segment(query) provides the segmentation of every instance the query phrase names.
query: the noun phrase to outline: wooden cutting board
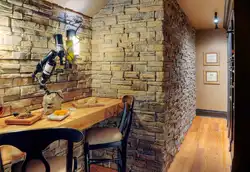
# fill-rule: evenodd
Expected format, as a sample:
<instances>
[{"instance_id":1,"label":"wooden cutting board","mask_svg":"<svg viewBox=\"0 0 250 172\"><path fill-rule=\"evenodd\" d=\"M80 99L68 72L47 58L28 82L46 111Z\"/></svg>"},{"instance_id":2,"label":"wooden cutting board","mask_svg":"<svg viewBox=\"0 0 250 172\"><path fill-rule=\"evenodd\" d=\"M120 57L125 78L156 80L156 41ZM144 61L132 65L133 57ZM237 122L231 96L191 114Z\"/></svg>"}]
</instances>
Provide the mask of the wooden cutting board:
<instances>
[{"instance_id":1,"label":"wooden cutting board","mask_svg":"<svg viewBox=\"0 0 250 172\"><path fill-rule=\"evenodd\" d=\"M33 124L42 118L42 116L43 116L41 112L35 112L37 113L32 113L33 116L29 118L25 119L19 119L15 117L14 116L9 118L5 120L5 123L8 125L31 125Z\"/></svg>"}]
</instances>

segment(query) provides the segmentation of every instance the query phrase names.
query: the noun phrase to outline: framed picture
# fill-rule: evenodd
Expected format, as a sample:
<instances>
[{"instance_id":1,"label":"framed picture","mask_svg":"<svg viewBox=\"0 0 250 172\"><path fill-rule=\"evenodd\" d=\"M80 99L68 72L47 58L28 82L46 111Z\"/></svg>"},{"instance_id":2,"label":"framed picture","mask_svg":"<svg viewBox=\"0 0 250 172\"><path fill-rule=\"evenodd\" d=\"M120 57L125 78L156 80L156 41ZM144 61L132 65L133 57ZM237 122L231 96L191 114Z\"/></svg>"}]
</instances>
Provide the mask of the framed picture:
<instances>
[{"instance_id":1,"label":"framed picture","mask_svg":"<svg viewBox=\"0 0 250 172\"><path fill-rule=\"evenodd\" d=\"M204 84L217 85L221 84L220 83L220 75L219 71L204 71Z\"/></svg>"},{"instance_id":2,"label":"framed picture","mask_svg":"<svg viewBox=\"0 0 250 172\"><path fill-rule=\"evenodd\" d=\"M219 66L220 64L220 62L219 53L214 52L210 52L208 53L204 53L204 66Z\"/></svg>"}]
</instances>

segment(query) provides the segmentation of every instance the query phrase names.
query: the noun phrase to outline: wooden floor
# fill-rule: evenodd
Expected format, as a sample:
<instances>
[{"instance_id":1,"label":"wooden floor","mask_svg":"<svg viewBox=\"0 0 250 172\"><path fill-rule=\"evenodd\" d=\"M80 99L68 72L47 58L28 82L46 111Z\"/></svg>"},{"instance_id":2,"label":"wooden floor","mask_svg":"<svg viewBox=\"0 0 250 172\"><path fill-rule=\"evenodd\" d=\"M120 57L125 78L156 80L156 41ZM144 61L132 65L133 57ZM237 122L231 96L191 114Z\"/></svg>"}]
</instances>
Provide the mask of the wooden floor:
<instances>
[{"instance_id":1,"label":"wooden floor","mask_svg":"<svg viewBox=\"0 0 250 172\"><path fill-rule=\"evenodd\" d=\"M228 151L229 144L227 136L227 123L225 119L215 118L200 117L196 117L193 122L193 124L188 133L181 147L180 152L176 156L173 163L172 162L170 169L166 172L230 172L231 161L230 154Z\"/></svg>"},{"instance_id":2,"label":"wooden floor","mask_svg":"<svg viewBox=\"0 0 250 172\"><path fill-rule=\"evenodd\" d=\"M215 118L200 117L196 117L193 122L192 126L189 130L181 147L180 152L176 156L173 163L172 163L170 168L167 172L230 172L231 161L230 158L230 154L228 150L229 145L227 135L227 125L225 119ZM106 169L101 167L93 166L92 165L91 172L114 172L114 170Z\"/></svg>"}]
</instances>

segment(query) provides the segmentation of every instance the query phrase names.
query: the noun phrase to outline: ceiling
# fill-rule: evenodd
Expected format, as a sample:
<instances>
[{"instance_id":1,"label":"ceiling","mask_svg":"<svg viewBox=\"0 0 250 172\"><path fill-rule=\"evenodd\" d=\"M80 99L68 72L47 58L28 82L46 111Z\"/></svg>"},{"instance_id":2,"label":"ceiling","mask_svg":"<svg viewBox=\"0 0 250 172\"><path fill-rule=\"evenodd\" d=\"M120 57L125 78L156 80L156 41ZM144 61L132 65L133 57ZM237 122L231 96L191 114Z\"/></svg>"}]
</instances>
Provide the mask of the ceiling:
<instances>
[{"instance_id":1,"label":"ceiling","mask_svg":"<svg viewBox=\"0 0 250 172\"><path fill-rule=\"evenodd\" d=\"M199 30L202 29L210 29L215 28L215 26L213 22L214 13L217 12L220 20L219 27L221 28L223 27L224 11L224 0L177 0L184 11L188 17L191 23L195 29ZM58 4L63 7L69 8L88 16L92 17L96 14L107 4L108 0L46 0L57 4Z\"/></svg>"},{"instance_id":2,"label":"ceiling","mask_svg":"<svg viewBox=\"0 0 250 172\"><path fill-rule=\"evenodd\" d=\"M46 1L52 2L59 5L63 7L65 7L84 14L85 15L92 17L96 14L107 4L108 0L48 0Z\"/></svg>"},{"instance_id":3,"label":"ceiling","mask_svg":"<svg viewBox=\"0 0 250 172\"><path fill-rule=\"evenodd\" d=\"M178 0L179 3L181 7L185 13L188 17L193 27L198 30L205 29L210 29L215 28L215 26L213 22L214 13L217 12L218 12L219 20L220 18L219 28L223 28L224 10L225 0Z\"/></svg>"}]
</instances>

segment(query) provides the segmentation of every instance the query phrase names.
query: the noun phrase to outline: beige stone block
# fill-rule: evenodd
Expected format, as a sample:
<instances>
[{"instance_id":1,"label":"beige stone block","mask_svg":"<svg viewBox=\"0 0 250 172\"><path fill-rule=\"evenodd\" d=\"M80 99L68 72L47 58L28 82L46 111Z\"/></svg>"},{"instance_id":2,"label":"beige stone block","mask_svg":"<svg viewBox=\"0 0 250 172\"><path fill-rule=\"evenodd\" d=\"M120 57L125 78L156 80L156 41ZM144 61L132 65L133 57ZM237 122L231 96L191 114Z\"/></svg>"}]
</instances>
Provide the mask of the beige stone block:
<instances>
[{"instance_id":1,"label":"beige stone block","mask_svg":"<svg viewBox=\"0 0 250 172\"><path fill-rule=\"evenodd\" d=\"M148 12L157 11L155 12L163 10L163 6L141 6L140 8L140 12Z\"/></svg>"},{"instance_id":2,"label":"beige stone block","mask_svg":"<svg viewBox=\"0 0 250 172\"><path fill-rule=\"evenodd\" d=\"M11 3L4 1L0 1L0 6L1 6L8 9L12 9L13 5Z\"/></svg>"},{"instance_id":3,"label":"beige stone block","mask_svg":"<svg viewBox=\"0 0 250 172\"><path fill-rule=\"evenodd\" d=\"M133 0L132 3L133 4L139 4L141 2L138 0Z\"/></svg>"},{"instance_id":4,"label":"beige stone block","mask_svg":"<svg viewBox=\"0 0 250 172\"><path fill-rule=\"evenodd\" d=\"M46 54L51 50L44 48L32 48L31 51L33 53L37 53Z\"/></svg>"},{"instance_id":5,"label":"beige stone block","mask_svg":"<svg viewBox=\"0 0 250 172\"><path fill-rule=\"evenodd\" d=\"M112 16L110 17L105 17L105 20L104 18L105 25L113 25L117 24L117 21L116 16Z\"/></svg>"},{"instance_id":6,"label":"beige stone block","mask_svg":"<svg viewBox=\"0 0 250 172\"><path fill-rule=\"evenodd\" d=\"M5 97L6 96L19 95L20 93L20 87L15 87L11 88L6 88L4 92Z\"/></svg>"},{"instance_id":7,"label":"beige stone block","mask_svg":"<svg viewBox=\"0 0 250 172\"><path fill-rule=\"evenodd\" d=\"M156 21L158 20L154 21L148 21L147 23L147 27L155 27L162 28L163 26L163 22L161 21Z\"/></svg>"},{"instance_id":8,"label":"beige stone block","mask_svg":"<svg viewBox=\"0 0 250 172\"><path fill-rule=\"evenodd\" d=\"M138 92L133 90L118 90L118 93L124 95L133 95L138 94ZM145 92L145 94L146 94L146 93Z\"/></svg>"},{"instance_id":9,"label":"beige stone block","mask_svg":"<svg viewBox=\"0 0 250 172\"><path fill-rule=\"evenodd\" d=\"M0 78L7 78L5 79L12 78L18 78L22 76L19 74L2 74L1 76L0 74Z\"/></svg>"},{"instance_id":10,"label":"beige stone block","mask_svg":"<svg viewBox=\"0 0 250 172\"><path fill-rule=\"evenodd\" d=\"M104 21L97 21L93 20L92 25L93 29L94 28L98 27L96 28L100 27L99 28L104 26Z\"/></svg>"},{"instance_id":11,"label":"beige stone block","mask_svg":"<svg viewBox=\"0 0 250 172\"><path fill-rule=\"evenodd\" d=\"M142 56L141 58L140 56L140 61L155 61L156 57L157 56Z\"/></svg>"},{"instance_id":12,"label":"beige stone block","mask_svg":"<svg viewBox=\"0 0 250 172\"><path fill-rule=\"evenodd\" d=\"M124 77L124 72L122 71L112 71L113 80L114 79L123 79Z\"/></svg>"},{"instance_id":13,"label":"beige stone block","mask_svg":"<svg viewBox=\"0 0 250 172\"><path fill-rule=\"evenodd\" d=\"M118 47L109 47L111 48L107 47L109 48L105 48L104 47L103 52L111 53L109 52L113 53L111 52L117 53L125 51L122 49L124 48Z\"/></svg>"},{"instance_id":14,"label":"beige stone block","mask_svg":"<svg viewBox=\"0 0 250 172\"><path fill-rule=\"evenodd\" d=\"M111 65L109 64L103 64L102 66L102 70L105 71L110 71L111 67Z\"/></svg>"},{"instance_id":15,"label":"beige stone block","mask_svg":"<svg viewBox=\"0 0 250 172\"><path fill-rule=\"evenodd\" d=\"M15 11L14 10L12 17L12 18L17 19L22 19L23 18L23 14L19 12Z\"/></svg>"},{"instance_id":16,"label":"beige stone block","mask_svg":"<svg viewBox=\"0 0 250 172\"><path fill-rule=\"evenodd\" d=\"M132 21L148 20L152 20L153 22L154 18L154 12L141 12L137 13L133 15L132 16Z\"/></svg>"},{"instance_id":17,"label":"beige stone block","mask_svg":"<svg viewBox=\"0 0 250 172\"><path fill-rule=\"evenodd\" d=\"M132 85L132 81L120 80L112 79L111 82L112 86L113 84L116 85Z\"/></svg>"},{"instance_id":18,"label":"beige stone block","mask_svg":"<svg viewBox=\"0 0 250 172\"><path fill-rule=\"evenodd\" d=\"M116 28L111 28L111 33L117 34L115 33L119 33L118 34L124 33L124 27L114 27Z\"/></svg>"},{"instance_id":19,"label":"beige stone block","mask_svg":"<svg viewBox=\"0 0 250 172\"><path fill-rule=\"evenodd\" d=\"M122 90L120 89L124 90L128 90L132 89L131 86L125 85L111 85L112 90L113 89L115 89Z\"/></svg>"},{"instance_id":20,"label":"beige stone block","mask_svg":"<svg viewBox=\"0 0 250 172\"><path fill-rule=\"evenodd\" d=\"M111 70L114 71L131 71L132 67L132 64L127 62L112 62L111 65Z\"/></svg>"},{"instance_id":21,"label":"beige stone block","mask_svg":"<svg viewBox=\"0 0 250 172\"><path fill-rule=\"evenodd\" d=\"M129 39L134 38L139 38L139 33L129 33Z\"/></svg>"},{"instance_id":22,"label":"beige stone block","mask_svg":"<svg viewBox=\"0 0 250 172\"><path fill-rule=\"evenodd\" d=\"M113 14L124 14L125 10L123 5L119 6L114 6Z\"/></svg>"},{"instance_id":23,"label":"beige stone block","mask_svg":"<svg viewBox=\"0 0 250 172\"><path fill-rule=\"evenodd\" d=\"M163 67L150 66L146 69L150 72L159 72L164 71Z\"/></svg>"},{"instance_id":24,"label":"beige stone block","mask_svg":"<svg viewBox=\"0 0 250 172\"><path fill-rule=\"evenodd\" d=\"M139 79L137 78L139 78L139 72L125 72L124 74L125 78Z\"/></svg>"},{"instance_id":25,"label":"beige stone block","mask_svg":"<svg viewBox=\"0 0 250 172\"><path fill-rule=\"evenodd\" d=\"M135 65L135 71L144 72L146 72L148 67L146 66L148 65Z\"/></svg>"},{"instance_id":26,"label":"beige stone block","mask_svg":"<svg viewBox=\"0 0 250 172\"><path fill-rule=\"evenodd\" d=\"M23 99L21 100L10 102L10 104L13 109L26 107L31 105L32 103L32 99Z\"/></svg>"},{"instance_id":27,"label":"beige stone block","mask_svg":"<svg viewBox=\"0 0 250 172\"><path fill-rule=\"evenodd\" d=\"M148 45L147 48L148 51L163 51L164 49L164 45L162 44L150 44L152 45Z\"/></svg>"},{"instance_id":28,"label":"beige stone block","mask_svg":"<svg viewBox=\"0 0 250 172\"><path fill-rule=\"evenodd\" d=\"M29 65L21 65L20 72L23 73L31 73L35 71L36 66L34 65L35 66Z\"/></svg>"},{"instance_id":29,"label":"beige stone block","mask_svg":"<svg viewBox=\"0 0 250 172\"><path fill-rule=\"evenodd\" d=\"M147 51L147 45L143 45L137 44L139 45L135 45L135 50L141 52Z\"/></svg>"},{"instance_id":30,"label":"beige stone block","mask_svg":"<svg viewBox=\"0 0 250 172\"><path fill-rule=\"evenodd\" d=\"M131 21L131 15L119 15L117 18L118 24L127 23Z\"/></svg>"},{"instance_id":31,"label":"beige stone block","mask_svg":"<svg viewBox=\"0 0 250 172\"><path fill-rule=\"evenodd\" d=\"M11 78L5 79L1 79L0 77L0 88L5 88L12 87L13 79Z\"/></svg>"},{"instance_id":32,"label":"beige stone block","mask_svg":"<svg viewBox=\"0 0 250 172\"><path fill-rule=\"evenodd\" d=\"M35 11L39 11L39 8L35 6L28 4L23 4L24 7Z\"/></svg>"},{"instance_id":33,"label":"beige stone block","mask_svg":"<svg viewBox=\"0 0 250 172\"><path fill-rule=\"evenodd\" d=\"M105 54L104 61L115 62L120 62L125 61L123 60L125 59L123 55L122 57L116 56L118 57L114 56L106 56Z\"/></svg>"},{"instance_id":34,"label":"beige stone block","mask_svg":"<svg viewBox=\"0 0 250 172\"><path fill-rule=\"evenodd\" d=\"M92 52L92 56L91 61L103 61L104 57L104 53L96 53Z\"/></svg>"},{"instance_id":35,"label":"beige stone block","mask_svg":"<svg viewBox=\"0 0 250 172\"><path fill-rule=\"evenodd\" d=\"M57 77L57 82L64 82L68 81L68 75L66 74L58 74Z\"/></svg>"},{"instance_id":36,"label":"beige stone block","mask_svg":"<svg viewBox=\"0 0 250 172\"><path fill-rule=\"evenodd\" d=\"M149 80L154 81L156 76L155 72L143 72L145 73L141 73L140 78L142 80Z\"/></svg>"},{"instance_id":37,"label":"beige stone block","mask_svg":"<svg viewBox=\"0 0 250 172\"><path fill-rule=\"evenodd\" d=\"M163 67L164 63L162 62L150 61L149 63L148 61L148 66L152 67L151 66L159 67Z\"/></svg>"},{"instance_id":38,"label":"beige stone block","mask_svg":"<svg viewBox=\"0 0 250 172\"><path fill-rule=\"evenodd\" d=\"M11 28L7 26L0 26L0 33L7 34L11 34Z\"/></svg>"},{"instance_id":39,"label":"beige stone block","mask_svg":"<svg viewBox=\"0 0 250 172\"><path fill-rule=\"evenodd\" d=\"M131 7L133 8L125 8L125 12L126 16L128 14L132 14L140 12L138 11L140 10L136 7Z\"/></svg>"},{"instance_id":40,"label":"beige stone block","mask_svg":"<svg viewBox=\"0 0 250 172\"><path fill-rule=\"evenodd\" d=\"M47 40L42 40L44 41L38 41L32 42L33 47L46 48L48 47L48 43Z\"/></svg>"},{"instance_id":41,"label":"beige stone block","mask_svg":"<svg viewBox=\"0 0 250 172\"><path fill-rule=\"evenodd\" d=\"M10 26L10 21L9 17L0 16L0 25L5 26Z\"/></svg>"},{"instance_id":42,"label":"beige stone block","mask_svg":"<svg viewBox=\"0 0 250 172\"><path fill-rule=\"evenodd\" d=\"M18 6L22 6L23 5L23 1L21 0L6 0L10 3Z\"/></svg>"},{"instance_id":43,"label":"beige stone block","mask_svg":"<svg viewBox=\"0 0 250 172\"><path fill-rule=\"evenodd\" d=\"M140 21L142 22L138 22L130 23L126 24L125 27L126 29L131 28L135 28L133 29L140 28L145 28L147 24L147 22L145 21Z\"/></svg>"},{"instance_id":44,"label":"beige stone block","mask_svg":"<svg viewBox=\"0 0 250 172\"><path fill-rule=\"evenodd\" d=\"M22 37L20 36L14 36L4 35L4 40L3 44L8 45L21 45Z\"/></svg>"},{"instance_id":45,"label":"beige stone block","mask_svg":"<svg viewBox=\"0 0 250 172\"><path fill-rule=\"evenodd\" d=\"M12 59L29 59L30 55L28 53L22 52L12 52L11 60Z\"/></svg>"},{"instance_id":46,"label":"beige stone block","mask_svg":"<svg viewBox=\"0 0 250 172\"><path fill-rule=\"evenodd\" d=\"M55 20L49 19L49 25L53 27L58 28L60 24L59 22Z\"/></svg>"},{"instance_id":47,"label":"beige stone block","mask_svg":"<svg viewBox=\"0 0 250 172\"><path fill-rule=\"evenodd\" d=\"M147 28L145 27L137 27L135 28L126 28L125 32L127 33L136 32L144 33L147 32Z\"/></svg>"},{"instance_id":48,"label":"beige stone block","mask_svg":"<svg viewBox=\"0 0 250 172\"><path fill-rule=\"evenodd\" d=\"M9 51L0 51L0 59L11 59L12 55L13 54Z\"/></svg>"},{"instance_id":49,"label":"beige stone block","mask_svg":"<svg viewBox=\"0 0 250 172\"><path fill-rule=\"evenodd\" d=\"M125 61L128 62L135 62L140 61L140 58L138 57L125 57Z\"/></svg>"},{"instance_id":50,"label":"beige stone block","mask_svg":"<svg viewBox=\"0 0 250 172\"><path fill-rule=\"evenodd\" d=\"M146 82L138 81L133 81L132 88L134 90L143 91L147 91L147 83Z\"/></svg>"},{"instance_id":51,"label":"beige stone block","mask_svg":"<svg viewBox=\"0 0 250 172\"><path fill-rule=\"evenodd\" d=\"M21 46L26 47L31 47L32 45L31 41L21 41Z\"/></svg>"},{"instance_id":52,"label":"beige stone block","mask_svg":"<svg viewBox=\"0 0 250 172\"><path fill-rule=\"evenodd\" d=\"M104 39L98 39L96 40L91 40L91 43L94 44L100 44L104 43Z\"/></svg>"},{"instance_id":53,"label":"beige stone block","mask_svg":"<svg viewBox=\"0 0 250 172\"><path fill-rule=\"evenodd\" d=\"M0 89L0 95L4 95L4 89Z\"/></svg>"},{"instance_id":54,"label":"beige stone block","mask_svg":"<svg viewBox=\"0 0 250 172\"><path fill-rule=\"evenodd\" d=\"M163 41L164 40L164 36L162 31L158 31L160 32L156 32L156 41Z\"/></svg>"},{"instance_id":55,"label":"beige stone block","mask_svg":"<svg viewBox=\"0 0 250 172\"><path fill-rule=\"evenodd\" d=\"M15 64L7 63L9 64L4 63L0 63L0 69L11 69L15 70L16 69L20 69L20 64Z\"/></svg>"},{"instance_id":56,"label":"beige stone block","mask_svg":"<svg viewBox=\"0 0 250 172\"><path fill-rule=\"evenodd\" d=\"M18 27L12 27L12 32L17 33L23 33L24 32L22 28Z\"/></svg>"}]
</instances>

